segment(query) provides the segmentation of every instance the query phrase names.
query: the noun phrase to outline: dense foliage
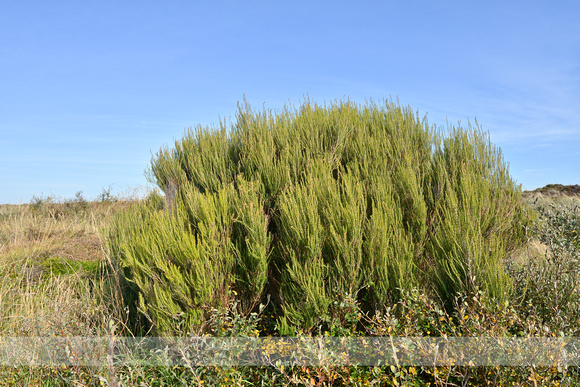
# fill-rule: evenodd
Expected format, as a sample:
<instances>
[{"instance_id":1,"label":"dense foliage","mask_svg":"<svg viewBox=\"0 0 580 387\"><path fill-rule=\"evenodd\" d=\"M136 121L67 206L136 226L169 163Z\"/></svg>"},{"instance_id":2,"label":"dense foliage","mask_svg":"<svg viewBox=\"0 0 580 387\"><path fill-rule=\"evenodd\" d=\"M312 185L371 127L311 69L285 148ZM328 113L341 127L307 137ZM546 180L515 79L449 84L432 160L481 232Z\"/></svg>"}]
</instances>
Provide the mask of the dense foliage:
<instances>
[{"instance_id":1,"label":"dense foliage","mask_svg":"<svg viewBox=\"0 0 580 387\"><path fill-rule=\"evenodd\" d=\"M239 109L234 125L190 130L171 148L162 148L153 158L149 175L165 194L165 203L144 206L119 218L109 237L112 255L123 267L141 311L161 334L204 330L211 309L224 307L235 297L240 314L246 315L268 301L278 332L284 335L328 329L329 323L347 324L343 310L333 306L350 299L367 312L384 310L401 298L401 293L418 287L442 299L449 307L457 293L470 294L479 288L496 299L509 294L512 285L502 260L524 240L525 216L519 187L512 181L500 152L478 127L437 129L406 108L391 103L358 106L346 101L320 106L307 101L295 110L287 108L280 112L254 112L247 104Z\"/></svg>"}]
</instances>

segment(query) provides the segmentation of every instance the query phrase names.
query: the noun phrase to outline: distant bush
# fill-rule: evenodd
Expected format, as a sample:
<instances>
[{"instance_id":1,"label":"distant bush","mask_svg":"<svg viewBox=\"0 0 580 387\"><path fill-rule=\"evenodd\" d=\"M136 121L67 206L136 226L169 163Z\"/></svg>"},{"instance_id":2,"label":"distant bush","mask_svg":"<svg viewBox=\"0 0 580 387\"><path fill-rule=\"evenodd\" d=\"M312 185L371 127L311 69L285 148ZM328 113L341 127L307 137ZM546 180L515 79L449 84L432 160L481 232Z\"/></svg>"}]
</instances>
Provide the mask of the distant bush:
<instances>
[{"instance_id":1,"label":"distant bush","mask_svg":"<svg viewBox=\"0 0 580 387\"><path fill-rule=\"evenodd\" d=\"M84 197L82 191L77 191L74 199L68 199L64 200L64 206L67 212L76 213L81 213L87 210L89 203Z\"/></svg>"},{"instance_id":2,"label":"distant bush","mask_svg":"<svg viewBox=\"0 0 580 387\"><path fill-rule=\"evenodd\" d=\"M74 198L64 199L53 196L48 196L46 197L34 195L31 200L29 206L34 215L48 216L54 219L61 219L66 216L79 215L84 214L88 209L90 204L91 203L84 198L82 191L77 191Z\"/></svg>"},{"instance_id":3,"label":"distant bush","mask_svg":"<svg viewBox=\"0 0 580 387\"><path fill-rule=\"evenodd\" d=\"M118 201L118 198L114 195L112 193L112 187L110 186L105 189L106 188L103 188L101 193L97 196L96 201L102 203L113 203Z\"/></svg>"},{"instance_id":4,"label":"distant bush","mask_svg":"<svg viewBox=\"0 0 580 387\"><path fill-rule=\"evenodd\" d=\"M43 212L44 211L48 211L48 208L55 203L55 198L51 196L46 197L33 195L29 205L31 210L34 214L39 214Z\"/></svg>"},{"instance_id":5,"label":"distant bush","mask_svg":"<svg viewBox=\"0 0 580 387\"><path fill-rule=\"evenodd\" d=\"M452 307L457 293L474 294L480 289L498 300L509 294L513 285L502 260L525 241L526 212L521 199L521 188L511 179L501 154L478 127L436 129L408 109L391 103L358 106L348 102L337 102L324 107L307 101L295 110L286 108L279 112L254 112L247 104L239 109L236 122L229 128L223 123L216 129L199 127L186 133L172 149L162 148L151 161L150 178L165 194L163 206L156 197L118 217L107 238L112 256L122 267L131 290L127 297L137 301L139 311L163 334L209 330L212 311L235 306L244 317L266 304L276 319L276 328L282 335L333 329L353 332L358 324L352 306L366 313L387 309L417 286Z\"/></svg>"}]
</instances>

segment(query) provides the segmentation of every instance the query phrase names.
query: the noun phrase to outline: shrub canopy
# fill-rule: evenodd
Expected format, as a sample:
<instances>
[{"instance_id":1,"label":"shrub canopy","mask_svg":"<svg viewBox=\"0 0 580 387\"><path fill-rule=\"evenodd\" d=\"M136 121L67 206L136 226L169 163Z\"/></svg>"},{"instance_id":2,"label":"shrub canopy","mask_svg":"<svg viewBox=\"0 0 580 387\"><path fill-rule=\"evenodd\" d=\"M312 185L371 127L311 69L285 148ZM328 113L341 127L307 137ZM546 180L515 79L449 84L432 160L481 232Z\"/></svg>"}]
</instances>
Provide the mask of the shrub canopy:
<instances>
[{"instance_id":1,"label":"shrub canopy","mask_svg":"<svg viewBox=\"0 0 580 387\"><path fill-rule=\"evenodd\" d=\"M323 106L307 101L296 108L257 112L244 103L231 127L222 122L217 128L199 127L190 130L170 148L162 148L152 159L149 176L166 195L163 203L157 198L119 217L109 235L110 253L122 266L141 310L162 334L203 329L211 309L227 306L234 298L239 312L247 314L269 301L281 334L312 332L329 321L346 323L343 310L335 306L344 300L354 300L366 311L382 310L399 299L401 292L420 287L450 304L458 292L468 294L479 287L498 299L511 291L511 283L502 263L511 250L522 244L525 215L520 199L521 189L510 176L500 151L478 127L437 129L409 109L393 103L356 105L348 101Z\"/></svg>"}]
</instances>

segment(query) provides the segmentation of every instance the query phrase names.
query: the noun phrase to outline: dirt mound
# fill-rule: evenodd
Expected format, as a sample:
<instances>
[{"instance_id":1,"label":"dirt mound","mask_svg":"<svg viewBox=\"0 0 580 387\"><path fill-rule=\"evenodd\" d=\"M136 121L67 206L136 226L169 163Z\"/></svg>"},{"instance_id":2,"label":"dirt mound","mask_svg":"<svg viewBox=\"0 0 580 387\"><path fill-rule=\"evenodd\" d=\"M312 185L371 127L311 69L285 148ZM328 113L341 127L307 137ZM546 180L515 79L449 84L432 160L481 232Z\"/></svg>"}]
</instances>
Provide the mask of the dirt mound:
<instances>
[{"instance_id":1,"label":"dirt mound","mask_svg":"<svg viewBox=\"0 0 580 387\"><path fill-rule=\"evenodd\" d=\"M549 184L545 186L532 191L524 191L523 194L526 195L531 195L535 193L539 193L545 196L555 197L562 196L580 196L580 185L577 184L575 185Z\"/></svg>"}]
</instances>

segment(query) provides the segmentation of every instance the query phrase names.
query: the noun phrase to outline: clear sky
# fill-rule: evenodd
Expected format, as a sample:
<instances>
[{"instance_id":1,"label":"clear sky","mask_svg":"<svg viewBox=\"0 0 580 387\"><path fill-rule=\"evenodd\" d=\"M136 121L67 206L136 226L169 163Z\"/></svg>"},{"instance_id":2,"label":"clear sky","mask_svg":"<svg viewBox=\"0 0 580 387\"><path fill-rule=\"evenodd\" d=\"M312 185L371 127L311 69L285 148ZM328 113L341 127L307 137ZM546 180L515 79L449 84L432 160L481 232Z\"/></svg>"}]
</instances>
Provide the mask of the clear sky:
<instances>
[{"instance_id":1,"label":"clear sky","mask_svg":"<svg viewBox=\"0 0 580 387\"><path fill-rule=\"evenodd\" d=\"M580 184L580 1L336 1L107 1L24 1L3 2L0 8L0 203L28 203L34 194L72 198L79 189L90 200L111 184L114 193L147 184L144 174L153 153L182 136L186 128L217 123L220 118L234 118L238 102L245 96L253 108L281 108L285 103L298 104L306 96L319 103L349 98L356 103L393 98L427 116L431 124L443 125L476 119L495 144L501 147L513 177L528 190L550 183Z\"/></svg>"}]
</instances>

